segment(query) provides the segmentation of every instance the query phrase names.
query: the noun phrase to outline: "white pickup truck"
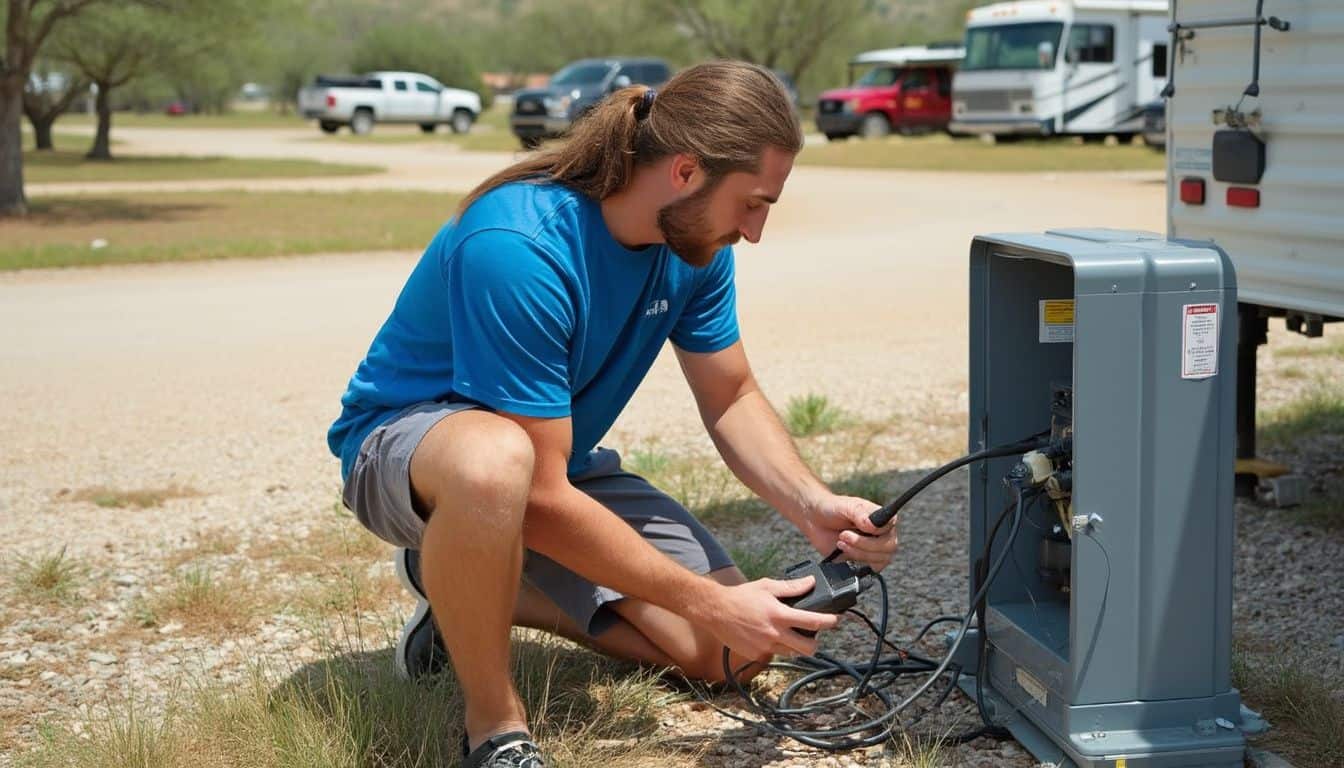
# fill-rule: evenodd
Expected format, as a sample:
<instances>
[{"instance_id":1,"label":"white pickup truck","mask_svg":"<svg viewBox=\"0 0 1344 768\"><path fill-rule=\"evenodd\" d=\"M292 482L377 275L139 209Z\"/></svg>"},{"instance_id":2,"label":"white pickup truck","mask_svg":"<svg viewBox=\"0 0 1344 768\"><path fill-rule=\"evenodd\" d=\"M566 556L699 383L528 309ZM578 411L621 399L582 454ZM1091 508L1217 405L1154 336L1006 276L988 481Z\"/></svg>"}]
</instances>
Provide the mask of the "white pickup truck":
<instances>
[{"instance_id":1,"label":"white pickup truck","mask_svg":"<svg viewBox=\"0 0 1344 768\"><path fill-rule=\"evenodd\" d=\"M347 124L353 133L362 135L370 132L376 122L418 124L425 133L432 133L438 124L447 123L455 133L466 133L481 112L481 99L475 92L444 86L433 78L420 73L382 71L351 77L318 76L313 85L299 89L297 101L300 114L309 119L317 119L320 129L326 133L334 133Z\"/></svg>"}]
</instances>

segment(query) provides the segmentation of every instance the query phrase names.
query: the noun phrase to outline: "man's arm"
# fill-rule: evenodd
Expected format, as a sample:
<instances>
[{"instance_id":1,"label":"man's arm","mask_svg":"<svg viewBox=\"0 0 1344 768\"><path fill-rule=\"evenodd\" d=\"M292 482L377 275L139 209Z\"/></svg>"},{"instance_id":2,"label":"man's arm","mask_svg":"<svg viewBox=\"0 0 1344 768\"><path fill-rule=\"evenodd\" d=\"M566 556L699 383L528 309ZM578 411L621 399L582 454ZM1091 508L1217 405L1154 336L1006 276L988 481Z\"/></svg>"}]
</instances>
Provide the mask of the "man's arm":
<instances>
[{"instance_id":1,"label":"man's arm","mask_svg":"<svg viewBox=\"0 0 1344 768\"><path fill-rule=\"evenodd\" d=\"M678 360L697 401L703 423L728 466L744 484L798 527L820 553L826 554L838 547L852 560L866 562L878 570L888 564L898 544L892 524L879 531L867 518L878 506L870 501L832 493L803 462L793 441L753 376L741 341L713 353L692 353L677 348Z\"/></svg>"},{"instance_id":2,"label":"man's arm","mask_svg":"<svg viewBox=\"0 0 1344 768\"><path fill-rule=\"evenodd\" d=\"M536 458L523 531L525 546L552 559L592 581L669 610L707 628L720 642L747 658L760 659L774 654L815 653L815 640L793 632L794 628L817 630L833 627L838 617L796 610L783 604L776 598L806 593L812 586L811 578L784 582L766 579L729 588L687 570L652 546L616 515L568 482L567 462L573 440L570 418L538 419L502 413L522 426L532 439Z\"/></svg>"}]
</instances>

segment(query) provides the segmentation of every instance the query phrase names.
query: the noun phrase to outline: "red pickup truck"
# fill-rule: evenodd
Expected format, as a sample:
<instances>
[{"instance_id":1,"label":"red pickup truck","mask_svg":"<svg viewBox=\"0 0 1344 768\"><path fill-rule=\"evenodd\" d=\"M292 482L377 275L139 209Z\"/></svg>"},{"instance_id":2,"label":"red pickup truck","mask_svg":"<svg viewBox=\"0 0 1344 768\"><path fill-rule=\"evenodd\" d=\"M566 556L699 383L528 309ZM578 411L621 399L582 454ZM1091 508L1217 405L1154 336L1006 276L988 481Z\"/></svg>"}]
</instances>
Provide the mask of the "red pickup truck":
<instances>
[{"instance_id":1,"label":"red pickup truck","mask_svg":"<svg viewBox=\"0 0 1344 768\"><path fill-rule=\"evenodd\" d=\"M817 128L831 141L857 135L869 138L886 136L892 132L909 133L945 129L951 118L951 94L953 70L965 51L959 46L946 46L906 47L865 52L855 57L849 65L853 87L824 91L819 97L816 115ZM855 70L868 68L861 78L854 80Z\"/></svg>"}]
</instances>

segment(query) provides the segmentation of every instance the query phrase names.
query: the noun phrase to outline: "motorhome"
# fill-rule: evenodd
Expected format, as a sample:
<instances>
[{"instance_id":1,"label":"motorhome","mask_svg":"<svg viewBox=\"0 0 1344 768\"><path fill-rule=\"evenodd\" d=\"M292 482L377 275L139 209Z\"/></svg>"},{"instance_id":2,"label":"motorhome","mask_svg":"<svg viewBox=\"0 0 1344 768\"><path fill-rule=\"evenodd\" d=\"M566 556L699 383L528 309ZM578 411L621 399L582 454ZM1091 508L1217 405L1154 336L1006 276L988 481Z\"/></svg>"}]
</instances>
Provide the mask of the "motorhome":
<instances>
[{"instance_id":1,"label":"motorhome","mask_svg":"<svg viewBox=\"0 0 1344 768\"><path fill-rule=\"evenodd\" d=\"M1163 0L1035 0L999 3L970 10L967 16L965 56L954 78L951 131L957 133L993 135L997 137L1069 135L1100 137L1113 134L1126 142L1143 129L1142 109L1158 97L1165 85L1168 62L1167 2Z\"/></svg>"},{"instance_id":2,"label":"motorhome","mask_svg":"<svg viewBox=\"0 0 1344 768\"><path fill-rule=\"evenodd\" d=\"M1266 343L1269 318L1283 318L1288 328L1313 338L1323 335L1328 324L1344 318L1344 152L1344 10L1338 0L1265 0L1262 14L1252 1L1180 0L1174 5L1172 75L1166 110L1168 174L1168 236L1176 240L1212 241L1227 253L1235 267L1239 305L1238 388L1238 454L1241 477L1267 481L1283 469L1255 461L1256 346Z\"/></svg>"}]
</instances>

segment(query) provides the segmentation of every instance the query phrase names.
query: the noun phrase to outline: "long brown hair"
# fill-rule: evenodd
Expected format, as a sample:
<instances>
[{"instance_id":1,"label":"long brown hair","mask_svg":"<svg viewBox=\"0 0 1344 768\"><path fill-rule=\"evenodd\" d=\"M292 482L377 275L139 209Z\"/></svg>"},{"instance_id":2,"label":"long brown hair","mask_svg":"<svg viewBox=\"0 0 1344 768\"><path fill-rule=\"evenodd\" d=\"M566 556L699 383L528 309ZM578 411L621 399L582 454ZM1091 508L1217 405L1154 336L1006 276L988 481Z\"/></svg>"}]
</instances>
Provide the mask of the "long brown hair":
<instances>
[{"instance_id":1,"label":"long brown hair","mask_svg":"<svg viewBox=\"0 0 1344 768\"><path fill-rule=\"evenodd\" d=\"M610 95L574 124L568 136L484 180L463 199L458 209L459 215L484 194L508 182L523 180L555 181L600 201L627 185L635 167L678 153L695 157L712 181L734 171L757 171L762 151L767 145L797 154L804 141L799 120L780 81L765 68L741 61L716 61L693 66L675 75L658 91L646 112L643 107L646 86L629 86Z\"/></svg>"}]
</instances>

